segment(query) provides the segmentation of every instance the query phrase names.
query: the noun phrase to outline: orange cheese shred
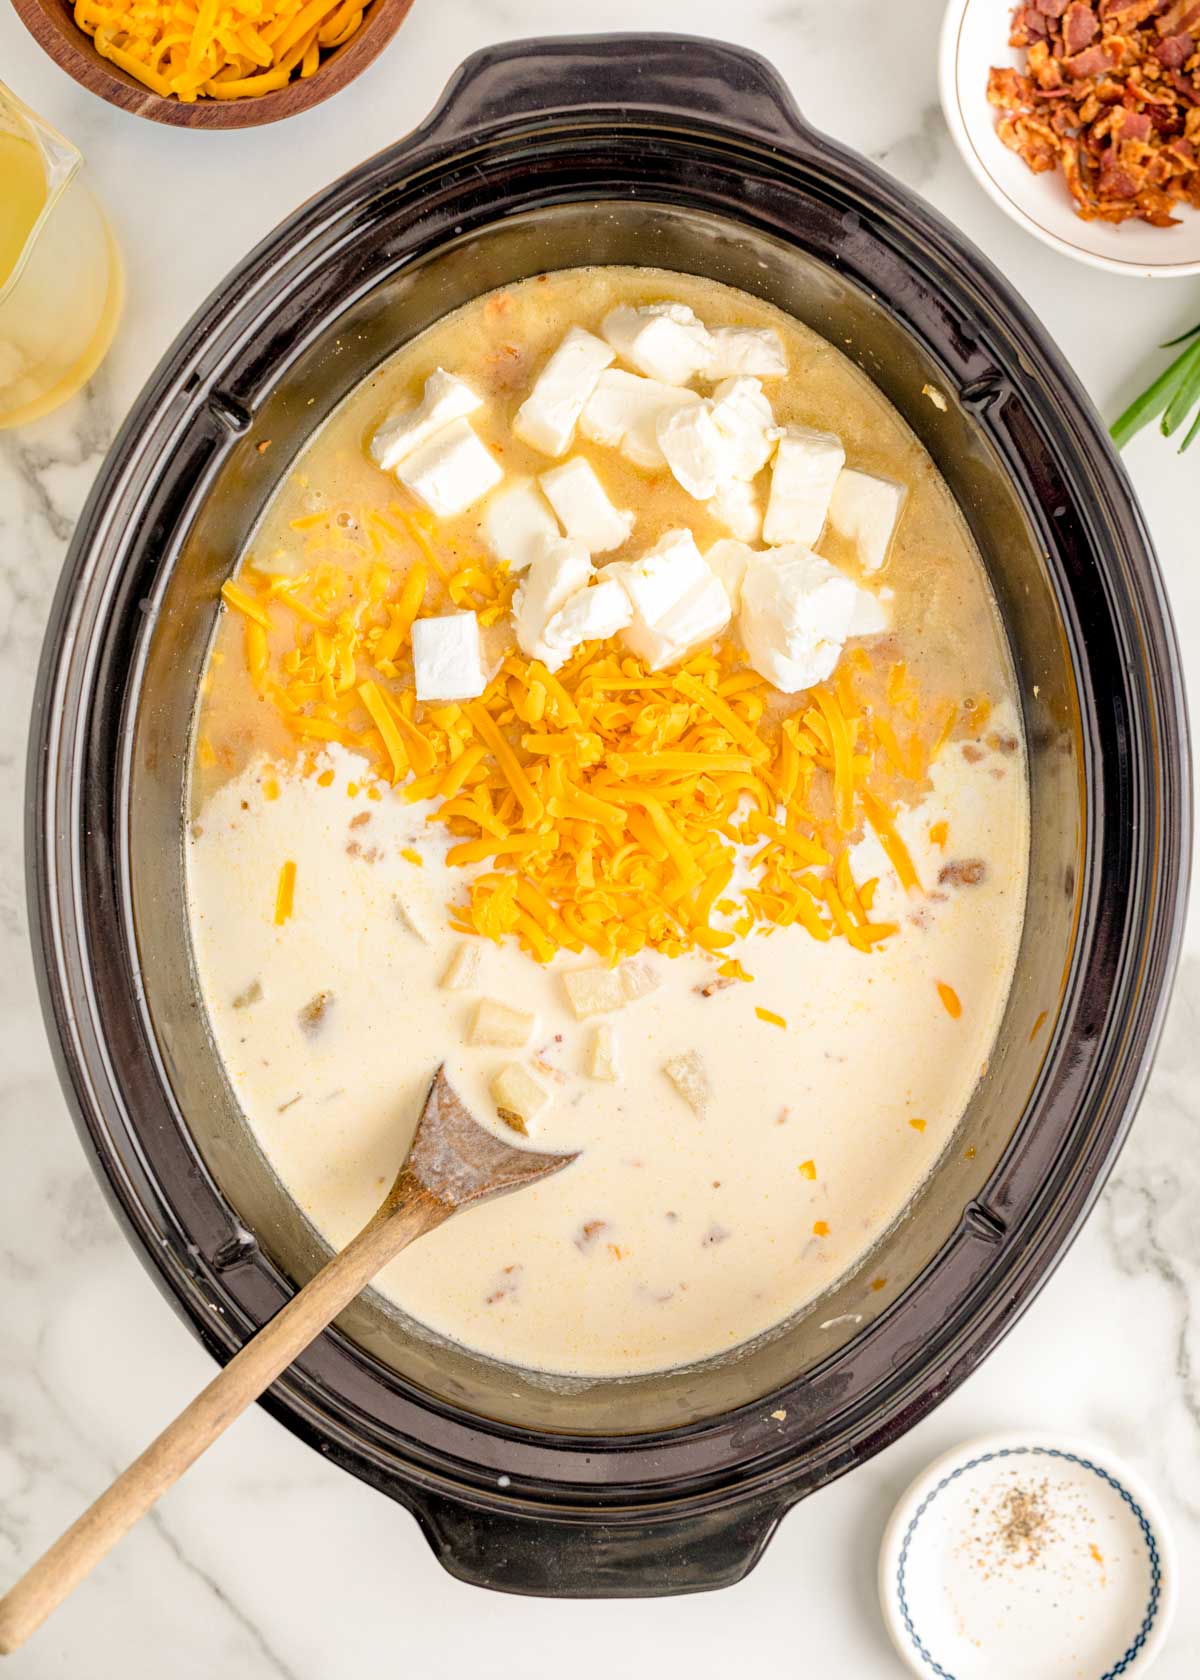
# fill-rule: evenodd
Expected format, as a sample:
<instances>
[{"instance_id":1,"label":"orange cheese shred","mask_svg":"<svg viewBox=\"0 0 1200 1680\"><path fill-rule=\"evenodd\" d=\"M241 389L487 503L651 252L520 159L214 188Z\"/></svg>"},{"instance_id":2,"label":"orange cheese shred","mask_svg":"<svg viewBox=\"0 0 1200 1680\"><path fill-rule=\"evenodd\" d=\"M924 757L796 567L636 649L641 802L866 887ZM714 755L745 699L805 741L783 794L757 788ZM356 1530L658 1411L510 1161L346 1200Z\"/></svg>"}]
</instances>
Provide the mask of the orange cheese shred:
<instances>
[{"instance_id":1,"label":"orange cheese shred","mask_svg":"<svg viewBox=\"0 0 1200 1680\"><path fill-rule=\"evenodd\" d=\"M282 866L278 880L274 912L274 923L278 926L284 925L292 916L294 905L294 895L296 876L296 863L292 860L287 860Z\"/></svg>"}]
</instances>

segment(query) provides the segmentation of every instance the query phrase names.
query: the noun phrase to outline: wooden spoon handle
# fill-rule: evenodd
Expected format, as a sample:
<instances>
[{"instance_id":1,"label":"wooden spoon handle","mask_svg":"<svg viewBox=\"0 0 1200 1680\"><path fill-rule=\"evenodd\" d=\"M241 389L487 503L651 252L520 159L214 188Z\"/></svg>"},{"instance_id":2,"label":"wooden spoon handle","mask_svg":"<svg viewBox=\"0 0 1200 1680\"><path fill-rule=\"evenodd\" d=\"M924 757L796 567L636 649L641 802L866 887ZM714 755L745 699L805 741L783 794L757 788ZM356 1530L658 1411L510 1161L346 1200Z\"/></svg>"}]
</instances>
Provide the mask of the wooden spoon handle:
<instances>
[{"instance_id":1,"label":"wooden spoon handle","mask_svg":"<svg viewBox=\"0 0 1200 1680\"><path fill-rule=\"evenodd\" d=\"M284 1307L77 1520L0 1600L0 1655L15 1652L124 1535L231 1424L404 1247L442 1222L451 1210L444 1204L420 1194L398 1206L391 1202Z\"/></svg>"}]
</instances>

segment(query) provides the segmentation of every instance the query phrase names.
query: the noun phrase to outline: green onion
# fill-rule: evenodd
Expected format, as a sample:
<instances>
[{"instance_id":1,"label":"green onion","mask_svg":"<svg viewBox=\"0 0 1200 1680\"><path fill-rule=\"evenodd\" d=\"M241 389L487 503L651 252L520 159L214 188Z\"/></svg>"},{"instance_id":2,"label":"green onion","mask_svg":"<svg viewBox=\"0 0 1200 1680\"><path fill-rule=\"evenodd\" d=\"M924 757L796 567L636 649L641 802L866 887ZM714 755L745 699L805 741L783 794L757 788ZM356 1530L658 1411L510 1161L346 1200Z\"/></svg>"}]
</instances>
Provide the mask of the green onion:
<instances>
[{"instance_id":1,"label":"green onion","mask_svg":"<svg viewBox=\"0 0 1200 1680\"><path fill-rule=\"evenodd\" d=\"M1160 428L1164 436L1172 436L1185 421L1194 408L1200 410L1200 324L1161 347L1188 346L1140 396L1136 398L1112 426L1110 434L1119 450L1147 424L1160 416ZM1180 446L1181 454L1200 434L1200 412L1197 413Z\"/></svg>"}]
</instances>

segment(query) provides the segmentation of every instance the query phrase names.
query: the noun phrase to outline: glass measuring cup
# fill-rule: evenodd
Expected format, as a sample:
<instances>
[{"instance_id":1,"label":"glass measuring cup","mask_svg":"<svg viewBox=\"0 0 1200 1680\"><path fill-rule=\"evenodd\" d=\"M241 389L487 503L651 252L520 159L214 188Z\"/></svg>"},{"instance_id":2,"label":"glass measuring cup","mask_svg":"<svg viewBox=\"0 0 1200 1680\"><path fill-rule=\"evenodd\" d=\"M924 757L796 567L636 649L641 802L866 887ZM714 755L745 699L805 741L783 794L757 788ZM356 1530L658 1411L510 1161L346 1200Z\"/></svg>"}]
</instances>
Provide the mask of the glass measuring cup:
<instances>
[{"instance_id":1,"label":"glass measuring cup","mask_svg":"<svg viewBox=\"0 0 1200 1680\"><path fill-rule=\"evenodd\" d=\"M106 219L81 177L82 154L19 100L0 81L0 428L16 426L49 412L78 391L94 373L112 341L122 302L123 281L120 255Z\"/></svg>"}]
</instances>

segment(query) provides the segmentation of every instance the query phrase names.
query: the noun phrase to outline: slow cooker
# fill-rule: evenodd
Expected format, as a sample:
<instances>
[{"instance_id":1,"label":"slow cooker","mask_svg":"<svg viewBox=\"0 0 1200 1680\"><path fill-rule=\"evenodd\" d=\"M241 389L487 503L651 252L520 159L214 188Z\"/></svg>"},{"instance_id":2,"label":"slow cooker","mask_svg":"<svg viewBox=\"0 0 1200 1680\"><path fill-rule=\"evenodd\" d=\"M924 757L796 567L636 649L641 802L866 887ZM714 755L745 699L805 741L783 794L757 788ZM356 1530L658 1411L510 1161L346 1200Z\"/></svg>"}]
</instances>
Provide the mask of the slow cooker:
<instances>
[{"instance_id":1,"label":"slow cooker","mask_svg":"<svg viewBox=\"0 0 1200 1680\"><path fill-rule=\"evenodd\" d=\"M1172 625L1145 526L1124 475L1079 384L1011 286L924 202L805 124L773 69L745 50L685 37L641 34L507 43L469 58L424 126L306 203L227 279L165 356L110 452L77 529L50 622L36 699L29 768L29 892L44 1011L80 1133L124 1226L168 1296L217 1359L227 1360L322 1262L326 1252L249 1138L212 1047L190 965L181 858L189 719L224 580L281 473L328 413L400 343L472 296L529 274L583 264L642 263L710 276L773 301L844 349L898 408L946 478L980 548L1008 630L1029 747L1033 843L1027 915L1015 981L998 1040L957 1137L903 1217L864 1263L778 1331L715 1362L622 1381L569 1382L493 1363L434 1338L368 1294L277 1383L263 1402L289 1429L414 1512L442 1564L464 1580L510 1591L559 1595L671 1594L726 1585L749 1570L789 1506L896 1438L974 1370L1045 1280L1096 1198L1130 1124L1155 1044L1182 926L1190 819L1185 710Z\"/></svg>"}]
</instances>

